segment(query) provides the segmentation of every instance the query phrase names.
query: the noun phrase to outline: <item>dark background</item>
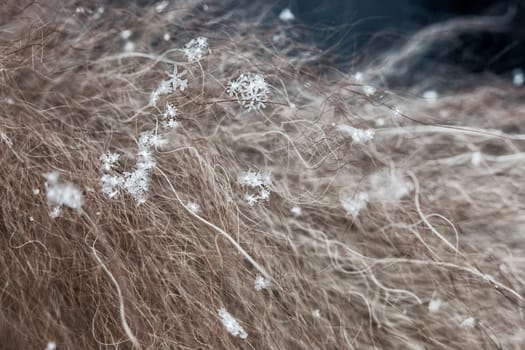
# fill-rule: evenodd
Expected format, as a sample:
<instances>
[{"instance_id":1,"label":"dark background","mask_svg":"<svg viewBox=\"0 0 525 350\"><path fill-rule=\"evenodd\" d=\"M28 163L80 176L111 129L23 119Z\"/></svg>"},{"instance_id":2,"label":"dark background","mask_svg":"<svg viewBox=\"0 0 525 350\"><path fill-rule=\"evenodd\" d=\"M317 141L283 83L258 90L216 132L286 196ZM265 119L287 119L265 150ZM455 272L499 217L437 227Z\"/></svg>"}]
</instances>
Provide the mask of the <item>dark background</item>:
<instances>
[{"instance_id":1,"label":"dark background","mask_svg":"<svg viewBox=\"0 0 525 350\"><path fill-rule=\"evenodd\" d=\"M289 7L296 17L296 24L303 25L312 39L320 49L332 51L341 60L365 49L371 51L380 50L400 44L409 34L430 24L455 18L469 16L494 16L514 13L501 32L481 32L458 35L453 42L447 42L437 46L428 55L452 65L460 66L466 71L475 73L487 71L495 73L505 73L517 68L525 68L525 0L514 1L418 0L294 0L290 1L279 1L276 7Z\"/></svg>"}]
</instances>

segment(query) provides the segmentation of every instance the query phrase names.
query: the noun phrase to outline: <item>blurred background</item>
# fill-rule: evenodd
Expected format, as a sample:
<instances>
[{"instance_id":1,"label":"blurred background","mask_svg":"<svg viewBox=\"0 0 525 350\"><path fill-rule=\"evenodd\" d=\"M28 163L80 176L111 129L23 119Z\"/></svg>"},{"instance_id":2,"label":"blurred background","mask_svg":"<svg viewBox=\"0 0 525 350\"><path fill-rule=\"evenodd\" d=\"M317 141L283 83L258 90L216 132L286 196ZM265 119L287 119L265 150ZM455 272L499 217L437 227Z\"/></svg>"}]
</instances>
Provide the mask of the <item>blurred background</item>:
<instances>
[{"instance_id":1,"label":"blurred background","mask_svg":"<svg viewBox=\"0 0 525 350\"><path fill-rule=\"evenodd\" d=\"M427 55L441 61L460 66L466 71L475 73L487 71L500 74L525 67L525 0L500 1L480 0L332 0L325 1L314 0L279 1L277 8L289 7L294 15L296 24L304 25L310 38L315 38L316 45L321 49L332 50L336 49L337 54L354 55L364 49L370 50L371 57L379 50L398 45L412 33L434 23L459 18L471 18L475 16L492 16L498 24L490 30L460 33L452 40L436 44Z\"/></svg>"}]
</instances>

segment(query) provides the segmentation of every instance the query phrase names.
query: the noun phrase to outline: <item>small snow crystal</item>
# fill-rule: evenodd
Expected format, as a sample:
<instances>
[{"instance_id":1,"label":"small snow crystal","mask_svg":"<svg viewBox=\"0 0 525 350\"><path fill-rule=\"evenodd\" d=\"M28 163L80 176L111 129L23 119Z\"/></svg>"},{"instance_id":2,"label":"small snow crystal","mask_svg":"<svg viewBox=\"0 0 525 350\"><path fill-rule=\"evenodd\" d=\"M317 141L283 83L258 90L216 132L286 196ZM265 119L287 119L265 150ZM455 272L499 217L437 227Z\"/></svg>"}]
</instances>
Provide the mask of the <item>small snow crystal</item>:
<instances>
[{"instance_id":1,"label":"small snow crystal","mask_svg":"<svg viewBox=\"0 0 525 350\"><path fill-rule=\"evenodd\" d=\"M230 334L234 336L238 337L242 339L246 339L248 335L244 329L240 325L236 319L226 310L226 309L222 308L218 310L218 314L220 318L223 325Z\"/></svg>"},{"instance_id":2,"label":"small snow crystal","mask_svg":"<svg viewBox=\"0 0 525 350\"><path fill-rule=\"evenodd\" d=\"M258 292L259 291L263 289L267 289L270 286L271 282L271 281L267 279L259 273L258 273L255 280L255 288Z\"/></svg>"},{"instance_id":3,"label":"small snow crystal","mask_svg":"<svg viewBox=\"0 0 525 350\"><path fill-rule=\"evenodd\" d=\"M291 209L292 214L296 217L300 216L302 213L302 208L297 206L296 206L292 208Z\"/></svg>"},{"instance_id":4,"label":"small snow crystal","mask_svg":"<svg viewBox=\"0 0 525 350\"><path fill-rule=\"evenodd\" d=\"M412 183L406 181L402 174L390 171L381 171L373 175L372 174L370 181L372 189L371 197L373 197L380 200L380 201L393 202L397 201L409 194L413 189Z\"/></svg>"},{"instance_id":5,"label":"small snow crystal","mask_svg":"<svg viewBox=\"0 0 525 350\"><path fill-rule=\"evenodd\" d=\"M461 323L461 327L468 328L473 328L475 325L475 319L472 317L468 317Z\"/></svg>"},{"instance_id":6,"label":"small snow crystal","mask_svg":"<svg viewBox=\"0 0 525 350\"><path fill-rule=\"evenodd\" d=\"M56 348L56 343L52 341L50 343L49 341L46 347L46 350L55 350Z\"/></svg>"},{"instance_id":7,"label":"small snow crystal","mask_svg":"<svg viewBox=\"0 0 525 350\"><path fill-rule=\"evenodd\" d=\"M428 306L429 312L433 313L438 312L442 304L442 300L437 298L430 300L430 301Z\"/></svg>"},{"instance_id":8,"label":"small snow crystal","mask_svg":"<svg viewBox=\"0 0 525 350\"><path fill-rule=\"evenodd\" d=\"M338 130L352 137L352 138L355 143L363 143L369 141L373 139L375 135L375 130L373 129L368 129L366 130L355 128L351 126L343 124L336 125Z\"/></svg>"},{"instance_id":9,"label":"small snow crystal","mask_svg":"<svg viewBox=\"0 0 525 350\"><path fill-rule=\"evenodd\" d=\"M348 214L356 217L362 209L364 209L368 203L369 197L368 193L365 192L361 192L356 195L352 197L345 197L340 200L341 204Z\"/></svg>"},{"instance_id":10,"label":"small snow crystal","mask_svg":"<svg viewBox=\"0 0 525 350\"><path fill-rule=\"evenodd\" d=\"M197 203L193 201L188 201L186 205L187 208L194 213L196 213L200 211L200 205Z\"/></svg>"},{"instance_id":11,"label":"small snow crystal","mask_svg":"<svg viewBox=\"0 0 525 350\"><path fill-rule=\"evenodd\" d=\"M477 151L475 152L473 152L471 158L471 164L476 167L480 165L483 158L481 152Z\"/></svg>"},{"instance_id":12,"label":"small snow crystal","mask_svg":"<svg viewBox=\"0 0 525 350\"><path fill-rule=\"evenodd\" d=\"M10 147L14 146L12 141L5 133L1 132L0 133L0 141L4 142L6 144Z\"/></svg>"}]
</instances>

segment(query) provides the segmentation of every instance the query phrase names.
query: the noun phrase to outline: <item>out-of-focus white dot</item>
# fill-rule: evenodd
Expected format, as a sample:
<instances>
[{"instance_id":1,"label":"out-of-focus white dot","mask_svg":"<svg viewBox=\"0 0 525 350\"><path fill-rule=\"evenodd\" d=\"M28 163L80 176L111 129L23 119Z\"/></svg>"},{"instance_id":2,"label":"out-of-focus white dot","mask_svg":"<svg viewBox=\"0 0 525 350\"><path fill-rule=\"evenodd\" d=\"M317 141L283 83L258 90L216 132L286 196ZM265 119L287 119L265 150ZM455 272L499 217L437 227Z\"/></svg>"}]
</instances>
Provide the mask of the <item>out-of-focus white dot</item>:
<instances>
[{"instance_id":1,"label":"out-of-focus white dot","mask_svg":"<svg viewBox=\"0 0 525 350\"><path fill-rule=\"evenodd\" d=\"M472 153L471 160L472 165L477 166L475 167L479 166L482 160L482 154L480 152L476 151L477 152Z\"/></svg>"},{"instance_id":2,"label":"out-of-focus white dot","mask_svg":"<svg viewBox=\"0 0 525 350\"><path fill-rule=\"evenodd\" d=\"M431 103L435 103L439 97L439 94L434 90L428 90L423 93L423 97L427 102Z\"/></svg>"},{"instance_id":3,"label":"out-of-focus white dot","mask_svg":"<svg viewBox=\"0 0 525 350\"><path fill-rule=\"evenodd\" d=\"M127 52L133 52L135 48L135 44L133 42L129 41L128 40L124 46L124 51Z\"/></svg>"},{"instance_id":4,"label":"out-of-focus white dot","mask_svg":"<svg viewBox=\"0 0 525 350\"><path fill-rule=\"evenodd\" d=\"M521 86L523 85L525 81L525 77L524 72L520 69L516 69L512 71L513 77L513 82L515 86Z\"/></svg>"},{"instance_id":5,"label":"out-of-focus white dot","mask_svg":"<svg viewBox=\"0 0 525 350\"><path fill-rule=\"evenodd\" d=\"M382 118L377 118L375 121L375 125L379 127L384 126L385 124L385 120Z\"/></svg>"},{"instance_id":6,"label":"out-of-focus white dot","mask_svg":"<svg viewBox=\"0 0 525 350\"><path fill-rule=\"evenodd\" d=\"M155 8L158 13L159 13L165 10L168 5L169 5L168 1L162 1L158 3Z\"/></svg>"},{"instance_id":7,"label":"out-of-focus white dot","mask_svg":"<svg viewBox=\"0 0 525 350\"><path fill-rule=\"evenodd\" d=\"M470 317L466 319L461 323L461 327L468 328L473 328L475 325L475 319L472 317Z\"/></svg>"},{"instance_id":8,"label":"out-of-focus white dot","mask_svg":"<svg viewBox=\"0 0 525 350\"><path fill-rule=\"evenodd\" d=\"M295 17L291 10L288 8L286 8L282 10L279 16L279 19L282 21L286 22L291 21L295 19Z\"/></svg>"},{"instance_id":9,"label":"out-of-focus white dot","mask_svg":"<svg viewBox=\"0 0 525 350\"><path fill-rule=\"evenodd\" d=\"M301 208L297 206L296 206L292 208L291 209L292 214L296 217L300 216L302 213L302 208Z\"/></svg>"},{"instance_id":10,"label":"out-of-focus white dot","mask_svg":"<svg viewBox=\"0 0 525 350\"><path fill-rule=\"evenodd\" d=\"M186 206L187 206L188 209L194 213L196 213L200 211L200 205L198 203L191 201L189 201Z\"/></svg>"},{"instance_id":11,"label":"out-of-focus white dot","mask_svg":"<svg viewBox=\"0 0 525 350\"><path fill-rule=\"evenodd\" d=\"M368 96L374 95L376 92L376 88L375 88L372 86L368 85L364 85L362 88L365 94Z\"/></svg>"},{"instance_id":12,"label":"out-of-focus white dot","mask_svg":"<svg viewBox=\"0 0 525 350\"><path fill-rule=\"evenodd\" d=\"M170 33L166 32L163 36L163 40L165 41L169 41L171 37Z\"/></svg>"},{"instance_id":13,"label":"out-of-focus white dot","mask_svg":"<svg viewBox=\"0 0 525 350\"><path fill-rule=\"evenodd\" d=\"M429 312L433 313L438 312L442 304L442 300L437 298L435 299L433 299L430 301L428 306Z\"/></svg>"},{"instance_id":14,"label":"out-of-focus white dot","mask_svg":"<svg viewBox=\"0 0 525 350\"><path fill-rule=\"evenodd\" d=\"M125 40L126 40L130 38L132 34L132 31L130 30L123 30L122 32L121 30L120 37Z\"/></svg>"}]
</instances>

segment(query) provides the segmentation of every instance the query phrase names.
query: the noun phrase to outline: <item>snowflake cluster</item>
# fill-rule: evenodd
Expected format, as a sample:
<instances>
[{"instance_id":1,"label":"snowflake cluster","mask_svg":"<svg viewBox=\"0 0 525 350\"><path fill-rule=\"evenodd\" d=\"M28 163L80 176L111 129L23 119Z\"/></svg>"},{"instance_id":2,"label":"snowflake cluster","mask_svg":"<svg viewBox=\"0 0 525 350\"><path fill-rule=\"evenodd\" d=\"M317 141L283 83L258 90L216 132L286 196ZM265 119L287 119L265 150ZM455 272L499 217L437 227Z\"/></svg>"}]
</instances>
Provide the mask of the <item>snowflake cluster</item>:
<instances>
[{"instance_id":1,"label":"snowflake cluster","mask_svg":"<svg viewBox=\"0 0 525 350\"><path fill-rule=\"evenodd\" d=\"M245 198L249 205L253 206L255 204L260 201L267 201L271 193L270 188L272 184L271 175L268 173L263 174L259 172L255 172L250 170L251 171L243 172L238 176L238 182L241 186L245 186L254 189L258 192L254 193L246 193Z\"/></svg>"},{"instance_id":2,"label":"snowflake cluster","mask_svg":"<svg viewBox=\"0 0 525 350\"><path fill-rule=\"evenodd\" d=\"M195 62L201 60L203 56L208 50L208 42L207 38L203 37L198 37L193 39L186 44L183 50L184 55L189 62Z\"/></svg>"},{"instance_id":3,"label":"snowflake cluster","mask_svg":"<svg viewBox=\"0 0 525 350\"><path fill-rule=\"evenodd\" d=\"M130 194L136 200L138 204L144 204L149 185L150 171L156 166L156 162L152 154L152 148L159 147L165 145L167 141L160 136L150 131L144 132L140 135L135 169L130 172L125 172L121 175L111 175L106 173L102 175L101 182L102 192L110 198L115 197L123 190ZM107 157L101 156L103 170L107 169L104 161ZM119 157L113 157L117 162Z\"/></svg>"},{"instance_id":4,"label":"snowflake cluster","mask_svg":"<svg viewBox=\"0 0 525 350\"><path fill-rule=\"evenodd\" d=\"M343 124L339 124L338 126L337 124L337 129L342 132L351 136L351 137L355 143L363 143L369 141L373 139L375 135L375 130L373 129L369 129L365 130L356 128L348 125Z\"/></svg>"},{"instance_id":5,"label":"snowflake cluster","mask_svg":"<svg viewBox=\"0 0 525 350\"><path fill-rule=\"evenodd\" d=\"M346 210L348 214L355 218L361 210L365 208L369 200L369 196L367 192L359 192L358 194L352 197L344 197L340 199L342 207Z\"/></svg>"},{"instance_id":6,"label":"snowflake cluster","mask_svg":"<svg viewBox=\"0 0 525 350\"><path fill-rule=\"evenodd\" d=\"M247 333L238 322L225 308L218 309L218 315L220 318L223 325L230 334L234 336L242 339L246 339L248 335Z\"/></svg>"},{"instance_id":7,"label":"snowflake cluster","mask_svg":"<svg viewBox=\"0 0 525 350\"><path fill-rule=\"evenodd\" d=\"M68 183L58 183L59 175L56 171L51 173L43 174L47 181L45 183L47 201L50 205L54 206L49 215L53 218L58 217L62 211L62 207L66 206L73 209L80 210L83 202L81 192L75 185Z\"/></svg>"},{"instance_id":8,"label":"snowflake cluster","mask_svg":"<svg viewBox=\"0 0 525 350\"><path fill-rule=\"evenodd\" d=\"M101 163L102 161L102 169L105 171L110 171L113 167L118 161L120 157L120 155L116 153L106 152L100 158Z\"/></svg>"},{"instance_id":9,"label":"snowflake cluster","mask_svg":"<svg viewBox=\"0 0 525 350\"><path fill-rule=\"evenodd\" d=\"M228 95L236 98L241 105L248 109L248 111L258 109L264 108L270 91L269 87L262 74L252 73L243 73L235 80L229 82L227 89Z\"/></svg>"}]
</instances>

